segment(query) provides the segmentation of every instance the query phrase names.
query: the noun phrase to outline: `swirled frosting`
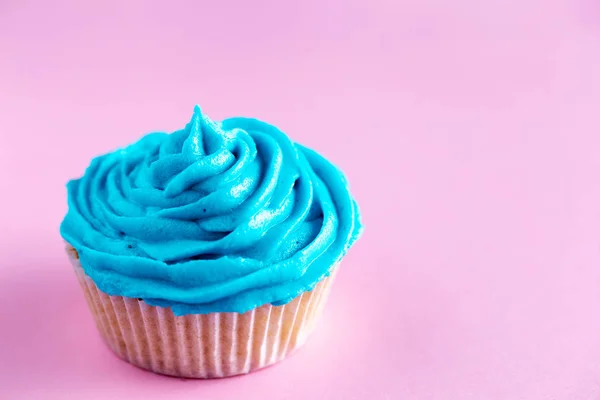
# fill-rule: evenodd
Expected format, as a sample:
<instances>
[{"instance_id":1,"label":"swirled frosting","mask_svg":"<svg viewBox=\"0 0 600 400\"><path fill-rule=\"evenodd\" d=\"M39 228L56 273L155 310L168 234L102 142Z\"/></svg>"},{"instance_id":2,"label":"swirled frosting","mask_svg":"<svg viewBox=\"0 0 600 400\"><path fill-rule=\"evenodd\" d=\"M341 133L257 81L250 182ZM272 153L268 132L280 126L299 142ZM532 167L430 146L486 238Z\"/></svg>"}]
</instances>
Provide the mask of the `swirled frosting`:
<instances>
[{"instance_id":1,"label":"swirled frosting","mask_svg":"<svg viewBox=\"0 0 600 400\"><path fill-rule=\"evenodd\" d=\"M109 294L143 299L149 304L171 308L176 315L216 312L244 312L264 304L285 304L329 274L362 231L357 206L350 194L346 180L340 171L316 152L293 142L276 127L255 119L232 118L219 122L212 121L196 106L192 119L184 129L170 133L151 133L126 148L95 158L82 177L67 183L69 211L61 224L61 236L78 251L82 267L101 290Z\"/></svg>"}]
</instances>

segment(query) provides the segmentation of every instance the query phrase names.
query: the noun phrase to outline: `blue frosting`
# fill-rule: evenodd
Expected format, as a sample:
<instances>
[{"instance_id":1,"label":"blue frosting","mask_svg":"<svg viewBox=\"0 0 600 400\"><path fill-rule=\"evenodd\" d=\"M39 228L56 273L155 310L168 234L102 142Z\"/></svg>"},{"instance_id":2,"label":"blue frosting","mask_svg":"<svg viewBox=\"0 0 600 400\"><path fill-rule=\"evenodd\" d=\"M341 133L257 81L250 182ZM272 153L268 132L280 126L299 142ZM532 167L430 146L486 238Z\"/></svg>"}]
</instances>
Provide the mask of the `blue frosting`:
<instances>
[{"instance_id":1,"label":"blue frosting","mask_svg":"<svg viewBox=\"0 0 600 400\"><path fill-rule=\"evenodd\" d=\"M82 177L67 184L69 210L61 225L61 236L78 251L83 269L104 293L142 299L152 305L171 307L176 315L216 312L244 312L264 304L285 304L329 274L362 231L357 205L350 194L346 180L339 170L316 152L293 142L277 128L259 120L246 118L230 118L219 123L208 119L197 106L192 118L185 128L171 133L152 133L126 148L95 158Z\"/></svg>"}]
</instances>

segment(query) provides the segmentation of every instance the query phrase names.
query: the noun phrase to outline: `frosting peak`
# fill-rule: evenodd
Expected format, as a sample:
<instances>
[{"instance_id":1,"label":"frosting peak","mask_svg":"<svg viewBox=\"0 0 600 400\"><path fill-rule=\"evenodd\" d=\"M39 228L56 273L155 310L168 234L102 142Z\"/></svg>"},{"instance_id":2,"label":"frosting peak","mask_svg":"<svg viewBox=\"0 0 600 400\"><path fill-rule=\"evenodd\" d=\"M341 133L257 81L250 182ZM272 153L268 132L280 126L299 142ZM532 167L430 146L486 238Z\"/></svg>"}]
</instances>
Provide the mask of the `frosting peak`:
<instances>
[{"instance_id":1,"label":"frosting peak","mask_svg":"<svg viewBox=\"0 0 600 400\"><path fill-rule=\"evenodd\" d=\"M124 149L95 158L83 177L68 183L69 210L61 226L61 235L78 251L84 270L101 290L109 294L143 299L151 305L171 306L175 315L215 312L244 312L266 303L283 304L312 287L332 270L361 232L358 210L341 172L317 153L293 142L277 128L259 120L246 118L230 118L219 123L211 120L196 106L191 120L184 129L170 133L152 133Z\"/></svg>"}]
</instances>

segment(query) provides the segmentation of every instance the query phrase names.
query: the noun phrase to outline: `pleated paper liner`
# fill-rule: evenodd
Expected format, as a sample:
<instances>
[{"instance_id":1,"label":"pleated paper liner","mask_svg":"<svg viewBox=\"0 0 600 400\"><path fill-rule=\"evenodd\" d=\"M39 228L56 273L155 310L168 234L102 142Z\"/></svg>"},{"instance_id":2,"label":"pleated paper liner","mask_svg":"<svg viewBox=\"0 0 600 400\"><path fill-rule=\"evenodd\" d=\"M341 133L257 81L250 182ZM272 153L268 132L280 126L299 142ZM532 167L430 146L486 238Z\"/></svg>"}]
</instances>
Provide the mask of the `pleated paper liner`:
<instances>
[{"instance_id":1,"label":"pleated paper liner","mask_svg":"<svg viewBox=\"0 0 600 400\"><path fill-rule=\"evenodd\" d=\"M219 378L249 373L281 361L305 342L321 312L328 296L335 273L319 282L312 291L305 292L287 304L280 306L265 305L243 314L235 313L216 313L175 316L169 308L151 306L140 300L118 296L110 296L100 291L82 269L76 250L67 245L67 251L100 334L109 347L122 359L136 366L161 374L192 378Z\"/></svg>"}]
</instances>

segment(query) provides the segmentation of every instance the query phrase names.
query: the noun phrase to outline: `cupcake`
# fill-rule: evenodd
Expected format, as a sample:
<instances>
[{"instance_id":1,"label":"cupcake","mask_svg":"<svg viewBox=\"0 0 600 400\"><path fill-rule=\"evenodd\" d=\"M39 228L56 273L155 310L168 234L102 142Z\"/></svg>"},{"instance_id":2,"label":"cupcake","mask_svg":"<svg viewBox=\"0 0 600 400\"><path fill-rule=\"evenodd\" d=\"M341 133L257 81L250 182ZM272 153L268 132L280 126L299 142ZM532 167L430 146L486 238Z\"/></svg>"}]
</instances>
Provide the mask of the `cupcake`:
<instances>
[{"instance_id":1,"label":"cupcake","mask_svg":"<svg viewBox=\"0 0 600 400\"><path fill-rule=\"evenodd\" d=\"M128 147L93 159L83 176L68 183L68 212L59 228L68 253L101 337L120 358L136 366L162 374L189 378L216 378L248 373L280 361L304 343L321 313L342 258L362 232L358 209L342 173L316 152L293 142L278 128L256 119L232 118L217 122L211 120L196 106L191 120L184 129L169 133L151 133Z\"/></svg>"}]
</instances>

